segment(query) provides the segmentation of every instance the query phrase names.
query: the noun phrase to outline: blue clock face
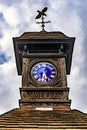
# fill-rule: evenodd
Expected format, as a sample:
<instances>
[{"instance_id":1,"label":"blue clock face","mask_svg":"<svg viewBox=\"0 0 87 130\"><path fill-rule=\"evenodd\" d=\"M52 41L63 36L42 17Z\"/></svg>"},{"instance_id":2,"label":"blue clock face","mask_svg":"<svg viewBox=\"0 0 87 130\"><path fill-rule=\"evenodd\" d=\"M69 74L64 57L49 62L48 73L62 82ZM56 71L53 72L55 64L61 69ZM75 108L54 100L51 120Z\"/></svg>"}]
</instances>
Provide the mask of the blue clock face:
<instances>
[{"instance_id":1,"label":"blue clock face","mask_svg":"<svg viewBox=\"0 0 87 130\"><path fill-rule=\"evenodd\" d=\"M55 78L56 76L56 71L57 73L55 66L52 64L48 62L40 62L36 64L32 67L31 71L31 75L34 80L35 81L40 84L48 84L52 82Z\"/></svg>"}]
</instances>

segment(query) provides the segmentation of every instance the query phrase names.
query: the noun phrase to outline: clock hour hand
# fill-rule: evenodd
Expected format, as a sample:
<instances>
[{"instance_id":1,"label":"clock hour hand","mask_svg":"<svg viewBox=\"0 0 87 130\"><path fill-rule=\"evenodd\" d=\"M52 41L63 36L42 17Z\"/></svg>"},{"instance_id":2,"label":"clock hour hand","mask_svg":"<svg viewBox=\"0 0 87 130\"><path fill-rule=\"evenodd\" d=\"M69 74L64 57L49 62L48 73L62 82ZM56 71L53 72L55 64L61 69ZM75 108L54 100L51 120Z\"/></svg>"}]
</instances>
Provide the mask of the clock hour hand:
<instances>
[{"instance_id":1,"label":"clock hour hand","mask_svg":"<svg viewBox=\"0 0 87 130\"><path fill-rule=\"evenodd\" d=\"M43 82L47 79L46 72L43 72L42 78L42 82Z\"/></svg>"}]
</instances>

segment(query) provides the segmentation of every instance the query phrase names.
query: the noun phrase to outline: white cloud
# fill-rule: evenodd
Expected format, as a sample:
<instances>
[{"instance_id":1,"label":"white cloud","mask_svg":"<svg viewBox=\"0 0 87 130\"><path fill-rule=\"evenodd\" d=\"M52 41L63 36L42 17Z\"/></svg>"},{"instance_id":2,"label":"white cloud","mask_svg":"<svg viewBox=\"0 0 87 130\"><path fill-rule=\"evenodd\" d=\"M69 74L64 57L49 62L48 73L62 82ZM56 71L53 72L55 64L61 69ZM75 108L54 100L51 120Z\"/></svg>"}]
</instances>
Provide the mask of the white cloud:
<instances>
[{"instance_id":1,"label":"white cloud","mask_svg":"<svg viewBox=\"0 0 87 130\"><path fill-rule=\"evenodd\" d=\"M21 77L18 78L17 76L17 72L15 68L15 63L13 59L12 58L9 62L5 63L2 65L0 65L0 109L1 109L0 113L2 113L8 110L11 110L9 109L16 107L14 106L18 107L19 90L20 85L19 87L18 84L20 84L20 79Z\"/></svg>"},{"instance_id":2,"label":"white cloud","mask_svg":"<svg viewBox=\"0 0 87 130\"><path fill-rule=\"evenodd\" d=\"M13 7L9 7L11 8L8 8L4 14L5 19L9 25L14 26L20 23L20 18L19 18L17 9Z\"/></svg>"},{"instance_id":3,"label":"white cloud","mask_svg":"<svg viewBox=\"0 0 87 130\"><path fill-rule=\"evenodd\" d=\"M51 0L48 0L48 3L50 7L54 10L59 10L59 8L62 12L62 9L60 8L65 8L67 6L67 2L69 1L65 0L57 0L59 1L56 0L52 2Z\"/></svg>"}]
</instances>

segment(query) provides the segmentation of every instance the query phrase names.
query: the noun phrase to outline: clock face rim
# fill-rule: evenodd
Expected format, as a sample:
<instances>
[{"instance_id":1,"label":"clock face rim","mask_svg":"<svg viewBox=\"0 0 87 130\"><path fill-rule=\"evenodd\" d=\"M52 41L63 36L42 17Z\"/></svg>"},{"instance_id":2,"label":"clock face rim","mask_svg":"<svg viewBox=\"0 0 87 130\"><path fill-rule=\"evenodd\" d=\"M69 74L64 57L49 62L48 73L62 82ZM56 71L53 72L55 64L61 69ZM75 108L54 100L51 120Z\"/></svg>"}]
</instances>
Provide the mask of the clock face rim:
<instances>
[{"instance_id":1,"label":"clock face rim","mask_svg":"<svg viewBox=\"0 0 87 130\"><path fill-rule=\"evenodd\" d=\"M39 62L35 62L34 65L33 63L30 69L30 72L31 78L33 81L35 83L39 85L45 85L45 86L53 84L55 80L57 77L57 70L56 66L53 62L47 61L37 61ZM54 69L55 71L55 75L52 80L51 79L48 83L46 82L39 81L34 78L34 76L32 76L33 71L34 67L38 65L39 66L41 64L47 64L51 65ZM48 67L49 69L51 68L49 67ZM39 67L38 68L39 70ZM36 73L36 75L37 75L37 74Z\"/></svg>"}]
</instances>

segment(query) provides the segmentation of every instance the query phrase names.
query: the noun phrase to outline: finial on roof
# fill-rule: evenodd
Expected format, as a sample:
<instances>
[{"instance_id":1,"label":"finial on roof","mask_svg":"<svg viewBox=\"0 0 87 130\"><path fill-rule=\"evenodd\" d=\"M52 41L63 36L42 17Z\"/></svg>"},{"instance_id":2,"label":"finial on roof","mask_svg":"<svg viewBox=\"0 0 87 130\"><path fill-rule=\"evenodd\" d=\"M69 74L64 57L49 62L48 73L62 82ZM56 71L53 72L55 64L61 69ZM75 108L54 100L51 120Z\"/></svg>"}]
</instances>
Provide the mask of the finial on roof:
<instances>
[{"instance_id":1,"label":"finial on roof","mask_svg":"<svg viewBox=\"0 0 87 130\"><path fill-rule=\"evenodd\" d=\"M46 23L50 23L50 21L44 21L44 17L47 16L45 12L46 12L48 8L46 6L43 10L42 8L42 11L37 10L38 14L35 19L37 19L41 18L43 20L40 22L36 22L37 24L41 24L42 30L42 31L46 31L45 30L44 28Z\"/></svg>"}]
</instances>

